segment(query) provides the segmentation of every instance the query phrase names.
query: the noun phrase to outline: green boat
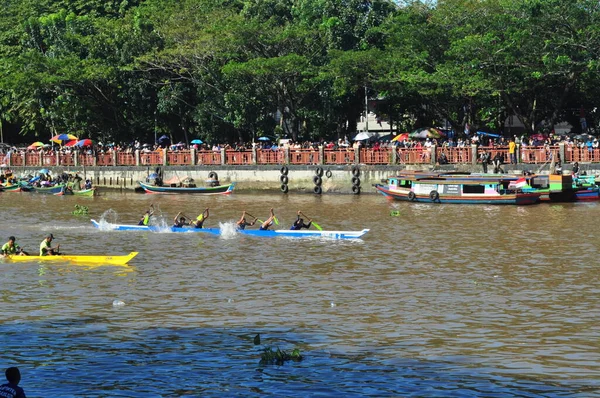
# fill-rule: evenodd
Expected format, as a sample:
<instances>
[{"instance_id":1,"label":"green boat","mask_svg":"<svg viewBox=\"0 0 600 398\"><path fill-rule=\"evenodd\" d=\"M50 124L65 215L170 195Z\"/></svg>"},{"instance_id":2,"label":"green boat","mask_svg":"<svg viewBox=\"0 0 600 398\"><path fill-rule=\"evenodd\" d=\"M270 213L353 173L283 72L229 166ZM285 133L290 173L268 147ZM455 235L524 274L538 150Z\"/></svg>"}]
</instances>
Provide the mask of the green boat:
<instances>
[{"instance_id":1,"label":"green boat","mask_svg":"<svg viewBox=\"0 0 600 398\"><path fill-rule=\"evenodd\" d=\"M49 187L35 187L34 185L34 191L38 193L44 194L61 195L62 195L65 185L63 184L60 184Z\"/></svg>"},{"instance_id":2,"label":"green boat","mask_svg":"<svg viewBox=\"0 0 600 398\"><path fill-rule=\"evenodd\" d=\"M71 191L65 190L65 194L71 194L77 196L92 197L96 195L97 195L96 188L92 188L88 189L78 190L73 190Z\"/></svg>"}]
</instances>

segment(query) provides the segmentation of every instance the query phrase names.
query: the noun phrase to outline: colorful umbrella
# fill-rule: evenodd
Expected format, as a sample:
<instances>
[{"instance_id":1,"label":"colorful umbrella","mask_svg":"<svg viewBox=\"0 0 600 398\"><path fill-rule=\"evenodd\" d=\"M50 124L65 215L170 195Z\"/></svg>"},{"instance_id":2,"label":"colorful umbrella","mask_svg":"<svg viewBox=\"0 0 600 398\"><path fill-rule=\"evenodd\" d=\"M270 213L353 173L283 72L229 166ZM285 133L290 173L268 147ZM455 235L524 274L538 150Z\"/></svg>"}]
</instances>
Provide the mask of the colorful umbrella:
<instances>
[{"instance_id":1,"label":"colorful umbrella","mask_svg":"<svg viewBox=\"0 0 600 398\"><path fill-rule=\"evenodd\" d=\"M63 145L66 147L70 147L75 146L78 141L76 140L71 140L69 141L65 144Z\"/></svg>"},{"instance_id":2,"label":"colorful umbrella","mask_svg":"<svg viewBox=\"0 0 600 398\"><path fill-rule=\"evenodd\" d=\"M51 138L50 141L55 142L61 144L65 142L78 139L77 137L71 134L60 134Z\"/></svg>"},{"instance_id":3,"label":"colorful umbrella","mask_svg":"<svg viewBox=\"0 0 600 398\"><path fill-rule=\"evenodd\" d=\"M80 139L82 140L79 140L73 145L79 147L91 146L93 145L93 141L90 139Z\"/></svg>"},{"instance_id":4,"label":"colorful umbrella","mask_svg":"<svg viewBox=\"0 0 600 398\"><path fill-rule=\"evenodd\" d=\"M392 141L401 142L409 139L409 133L402 133L393 138Z\"/></svg>"},{"instance_id":5,"label":"colorful umbrella","mask_svg":"<svg viewBox=\"0 0 600 398\"><path fill-rule=\"evenodd\" d=\"M28 146L27 149L35 149L39 147L43 147L45 143L37 141L39 142L35 142Z\"/></svg>"},{"instance_id":6,"label":"colorful umbrella","mask_svg":"<svg viewBox=\"0 0 600 398\"><path fill-rule=\"evenodd\" d=\"M433 128L419 128L410 133L409 136L411 138L425 139L426 138L440 138L444 136L443 132L437 129Z\"/></svg>"}]
</instances>

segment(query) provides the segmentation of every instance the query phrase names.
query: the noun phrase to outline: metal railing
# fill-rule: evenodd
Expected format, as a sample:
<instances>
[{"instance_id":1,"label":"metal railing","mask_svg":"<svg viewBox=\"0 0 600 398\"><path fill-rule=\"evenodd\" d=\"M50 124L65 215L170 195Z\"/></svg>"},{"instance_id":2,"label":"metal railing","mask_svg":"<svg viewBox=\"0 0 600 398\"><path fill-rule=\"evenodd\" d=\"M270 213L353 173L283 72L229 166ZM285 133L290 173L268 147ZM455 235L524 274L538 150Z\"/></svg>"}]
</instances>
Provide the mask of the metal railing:
<instances>
[{"instance_id":1,"label":"metal railing","mask_svg":"<svg viewBox=\"0 0 600 398\"><path fill-rule=\"evenodd\" d=\"M472 147L390 148L373 149L369 148L309 149L249 149L240 151L236 150L180 150L176 151L132 152L128 151L91 154L76 153L52 153L20 152L10 153L10 166L33 166L38 167L61 166L109 166L216 165L280 165L284 164L301 165L349 165L359 163L369 165L420 164L444 163L451 164L471 164L476 163L479 151L486 150L492 159L497 153L501 153L504 159L503 163L510 163L510 156L508 147ZM559 154L564 154L563 162L600 162L600 148L565 146L523 146L517 149L515 156L518 163L541 164L559 159Z\"/></svg>"}]
</instances>

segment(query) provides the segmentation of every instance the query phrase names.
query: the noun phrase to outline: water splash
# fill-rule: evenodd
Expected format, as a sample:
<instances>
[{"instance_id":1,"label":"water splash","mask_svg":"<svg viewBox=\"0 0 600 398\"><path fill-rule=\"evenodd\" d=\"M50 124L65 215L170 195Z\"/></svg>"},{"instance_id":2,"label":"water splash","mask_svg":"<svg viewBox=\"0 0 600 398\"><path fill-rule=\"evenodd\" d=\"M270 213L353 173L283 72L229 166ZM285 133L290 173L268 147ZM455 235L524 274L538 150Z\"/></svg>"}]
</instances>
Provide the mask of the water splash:
<instances>
[{"instance_id":1,"label":"water splash","mask_svg":"<svg viewBox=\"0 0 600 398\"><path fill-rule=\"evenodd\" d=\"M101 216L99 222L98 220L99 228L100 230L104 230L105 231L114 229L114 224L116 224L118 220L118 213L111 208L111 209L106 210Z\"/></svg>"},{"instance_id":2,"label":"water splash","mask_svg":"<svg viewBox=\"0 0 600 398\"><path fill-rule=\"evenodd\" d=\"M126 305L124 304L126 303L120 300L116 299L112 302L113 307L118 307Z\"/></svg>"},{"instance_id":3,"label":"water splash","mask_svg":"<svg viewBox=\"0 0 600 398\"><path fill-rule=\"evenodd\" d=\"M171 224L161 215L162 216L154 217L152 220L151 225L157 228L157 232L165 233L166 232L172 232L171 229Z\"/></svg>"},{"instance_id":4,"label":"water splash","mask_svg":"<svg viewBox=\"0 0 600 398\"><path fill-rule=\"evenodd\" d=\"M233 222L229 222L221 223L220 221L219 225L221 238L226 239L234 239L237 235L237 227L235 223Z\"/></svg>"}]
</instances>

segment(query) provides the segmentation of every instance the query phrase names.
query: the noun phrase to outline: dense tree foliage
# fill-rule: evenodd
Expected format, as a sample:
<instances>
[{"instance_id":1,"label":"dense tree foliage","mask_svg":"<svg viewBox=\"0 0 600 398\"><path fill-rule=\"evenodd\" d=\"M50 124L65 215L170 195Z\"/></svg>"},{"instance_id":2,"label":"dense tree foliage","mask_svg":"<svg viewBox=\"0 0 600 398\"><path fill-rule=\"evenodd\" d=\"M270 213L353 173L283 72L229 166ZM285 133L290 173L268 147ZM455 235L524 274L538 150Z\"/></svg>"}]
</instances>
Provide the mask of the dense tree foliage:
<instances>
[{"instance_id":1,"label":"dense tree foliage","mask_svg":"<svg viewBox=\"0 0 600 398\"><path fill-rule=\"evenodd\" d=\"M308 139L333 138L354 133L365 103L365 94L376 103L378 116L389 119L398 130L447 122L461 133L465 125L502 131L507 116L515 115L532 134L564 120L581 129L580 118L583 112L590 132L597 132L600 116L596 110L600 86L600 3L590 0L440 0L436 2L371 0L4 0L0 9L0 130L8 142L42 139L65 132L100 140L130 141L136 138L152 142L157 135L170 134L174 141L189 141L197 136L207 141L247 141L266 134Z\"/></svg>"}]
</instances>

